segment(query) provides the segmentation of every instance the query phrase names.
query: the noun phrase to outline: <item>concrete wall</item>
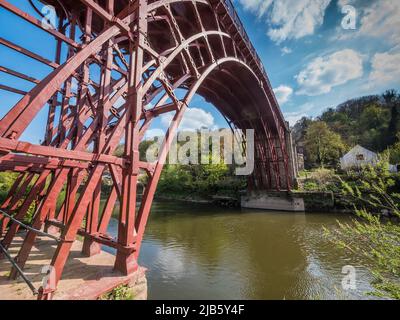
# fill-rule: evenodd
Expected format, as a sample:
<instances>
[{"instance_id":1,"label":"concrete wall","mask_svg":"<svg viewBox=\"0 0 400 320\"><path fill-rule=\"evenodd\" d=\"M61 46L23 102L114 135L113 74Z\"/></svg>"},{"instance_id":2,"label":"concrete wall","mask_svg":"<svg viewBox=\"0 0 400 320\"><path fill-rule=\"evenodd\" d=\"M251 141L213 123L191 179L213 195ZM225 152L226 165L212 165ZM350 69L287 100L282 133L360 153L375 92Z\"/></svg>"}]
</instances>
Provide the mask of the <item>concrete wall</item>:
<instances>
[{"instance_id":1,"label":"concrete wall","mask_svg":"<svg viewBox=\"0 0 400 320\"><path fill-rule=\"evenodd\" d=\"M265 192L254 192L250 194L242 196L241 201L242 208L267 210L293 212L318 212L322 213L335 211L335 198L333 192Z\"/></svg>"},{"instance_id":2,"label":"concrete wall","mask_svg":"<svg viewBox=\"0 0 400 320\"><path fill-rule=\"evenodd\" d=\"M300 197L293 196L293 194L285 192L255 192L248 195L242 196L241 200L241 204L242 208L257 209L278 211L297 212L304 212L305 210L304 200Z\"/></svg>"}]
</instances>

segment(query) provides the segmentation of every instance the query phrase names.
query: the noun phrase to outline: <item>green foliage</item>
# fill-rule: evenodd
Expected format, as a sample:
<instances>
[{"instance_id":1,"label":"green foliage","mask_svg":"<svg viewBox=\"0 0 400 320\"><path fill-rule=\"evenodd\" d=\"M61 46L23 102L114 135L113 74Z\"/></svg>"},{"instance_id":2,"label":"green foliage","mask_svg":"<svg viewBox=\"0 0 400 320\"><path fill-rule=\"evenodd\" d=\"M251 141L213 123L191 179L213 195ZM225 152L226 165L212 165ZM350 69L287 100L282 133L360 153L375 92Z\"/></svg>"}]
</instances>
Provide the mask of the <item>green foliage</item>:
<instances>
[{"instance_id":1,"label":"green foliage","mask_svg":"<svg viewBox=\"0 0 400 320\"><path fill-rule=\"evenodd\" d=\"M346 176L344 176L341 182L343 188L342 192L345 196L350 194L344 191L356 190L356 195L362 195L362 201L357 197L348 202L350 206L357 205L367 206L369 210L373 210L376 211L382 209L382 205L376 206L376 193L380 194L380 190L382 190L388 194L396 193L398 189L398 182L399 176L392 174L389 170L389 163L388 155L385 153L380 155L380 161L374 166L369 165L362 168L362 170L354 171L349 171Z\"/></svg>"},{"instance_id":2,"label":"green foliage","mask_svg":"<svg viewBox=\"0 0 400 320\"><path fill-rule=\"evenodd\" d=\"M234 166L224 164L213 159L212 144L210 140L209 151L208 155L201 154L199 149L197 156L198 161L202 163L206 162L208 164L188 164L190 165L176 164L172 165L168 164L165 165L161 174L157 192L161 194L166 195L193 198L209 198L215 195L232 196L237 196L239 192L246 187L246 179L234 175ZM140 146L140 157L144 160L146 153L150 147L154 144L154 141L143 141ZM178 154L187 141L177 143ZM223 155L224 152L224 145L221 140L220 150Z\"/></svg>"},{"instance_id":3,"label":"green foliage","mask_svg":"<svg viewBox=\"0 0 400 320\"><path fill-rule=\"evenodd\" d=\"M124 146L125 145L121 144L120 145L119 144L115 150L113 155L118 157L122 157L124 153Z\"/></svg>"},{"instance_id":4,"label":"green foliage","mask_svg":"<svg viewBox=\"0 0 400 320\"><path fill-rule=\"evenodd\" d=\"M306 147L305 154L305 164L307 168L311 168L318 164L316 160L318 156L316 148L307 151L306 141L306 137L308 130L314 124L322 121L326 123L329 129L340 136L344 144L348 146L353 146L358 144L375 152L382 152L400 141L400 96L395 90L390 90L381 95L369 96L347 101L335 108L331 108L326 111L319 117L315 119L305 118L301 119L293 128L293 135L297 145ZM399 159L400 155L398 155L393 159ZM395 150L400 148L398 145Z\"/></svg>"},{"instance_id":5,"label":"green foliage","mask_svg":"<svg viewBox=\"0 0 400 320\"><path fill-rule=\"evenodd\" d=\"M396 143L388 149L390 161L390 163L395 164L400 164L400 142L398 142Z\"/></svg>"},{"instance_id":6,"label":"green foliage","mask_svg":"<svg viewBox=\"0 0 400 320\"><path fill-rule=\"evenodd\" d=\"M394 144L399 141L398 136L400 129L400 110L399 112L400 104L400 95L394 90L388 90L383 96L384 100L391 109L391 116L390 121L388 126L387 139L387 144L390 146Z\"/></svg>"},{"instance_id":7,"label":"green foliage","mask_svg":"<svg viewBox=\"0 0 400 320\"><path fill-rule=\"evenodd\" d=\"M235 195L246 186L246 181L242 178L232 176L228 166L224 164L209 164L205 165L166 165L162 172L158 186L158 192L165 194L194 195L202 197L207 197L218 194L229 195Z\"/></svg>"},{"instance_id":8,"label":"green foliage","mask_svg":"<svg viewBox=\"0 0 400 320\"><path fill-rule=\"evenodd\" d=\"M319 185L314 181L307 181L305 182L303 187L304 191L315 191L319 190Z\"/></svg>"},{"instance_id":9,"label":"green foliage","mask_svg":"<svg viewBox=\"0 0 400 320\"><path fill-rule=\"evenodd\" d=\"M377 168L367 167L358 174L354 173L349 177L351 182L342 180L342 194L347 200L349 204L353 204L355 212L358 218L347 224L340 224L336 231L325 230L328 237L341 248L353 253L357 257L367 259L369 268L374 279L372 284L375 290L369 294L380 297L386 297L394 299L400 299L400 226L398 222L400 218L400 194L393 191L394 182L387 169L387 162L383 161ZM375 213L385 212L394 217L394 221L383 221L381 215L371 213L371 211Z\"/></svg>"},{"instance_id":10,"label":"green foliage","mask_svg":"<svg viewBox=\"0 0 400 320\"><path fill-rule=\"evenodd\" d=\"M320 169L316 169L312 174L312 178L316 181L317 184L321 186L325 186L332 182L335 176L335 174L333 170L331 170L323 168L318 168Z\"/></svg>"},{"instance_id":11,"label":"green foliage","mask_svg":"<svg viewBox=\"0 0 400 320\"><path fill-rule=\"evenodd\" d=\"M111 292L100 297L99 300L134 300L134 295L132 289L127 285L120 285L112 290Z\"/></svg>"},{"instance_id":12,"label":"green foliage","mask_svg":"<svg viewBox=\"0 0 400 320\"><path fill-rule=\"evenodd\" d=\"M246 188L246 182L245 178L235 176L233 173L234 167L212 161L212 146L210 142L210 149L209 162L214 164L200 164L180 165L182 164L173 165L165 164L158 185L157 192L164 195L197 198L208 198L215 195L232 196L237 196L241 190ZM140 159L146 161L146 152L153 152L149 150L156 141L146 140L139 145ZM124 145L119 145L114 154L119 157L123 156L124 149ZM140 176L141 183L146 184L147 180L145 176ZM178 149L185 143L180 141L177 146ZM221 150L223 154L223 145L221 145ZM106 190L107 185L101 187Z\"/></svg>"},{"instance_id":13,"label":"green foliage","mask_svg":"<svg viewBox=\"0 0 400 320\"><path fill-rule=\"evenodd\" d=\"M7 196L9 191L13 185L18 175L17 173L9 172L1 172L0 175L0 201L4 201ZM26 214L24 218L24 222L28 224L29 224L33 221L32 220L37 208L37 205L36 201L33 201L28 209ZM17 205L18 207L22 205L23 201L23 199L21 199L18 203ZM29 186L27 191L31 190Z\"/></svg>"},{"instance_id":14,"label":"green foliage","mask_svg":"<svg viewBox=\"0 0 400 320\"><path fill-rule=\"evenodd\" d=\"M0 175L0 200L3 201L6 197L8 193L9 189L10 189L14 182L17 177L17 174L15 173L5 172L1 172Z\"/></svg>"},{"instance_id":15,"label":"green foliage","mask_svg":"<svg viewBox=\"0 0 400 320\"><path fill-rule=\"evenodd\" d=\"M346 149L346 147L339 135L330 130L328 126L325 122L321 121L311 123L306 131L304 139L305 149L308 161L315 166L319 166L323 167L328 164L335 165L338 161L340 157Z\"/></svg>"},{"instance_id":16,"label":"green foliage","mask_svg":"<svg viewBox=\"0 0 400 320\"><path fill-rule=\"evenodd\" d=\"M192 185L192 180L189 172L182 167L178 165L165 165L162 173L160 179L158 186L158 191L168 191L172 193L181 192L184 187L182 186Z\"/></svg>"},{"instance_id":17,"label":"green foliage","mask_svg":"<svg viewBox=\"0 0 400 320\"><path fill-rule=\"evenodd\" d=\"M383 142L384 138L387 133L388 124L390 120L390 110L386 108L383 108L377 104L373 104L366 107L361 114L359 118L357 131L356 131L359 138L359 143L362 145L377 151L382 151L380 145Z\"/></svg>"},{"instance_id":18,"label":"green foliage","mask_svg":"<svg viewBox=\"0 0 400 320\"><path fill-rule=\"evenodd\" d=\"M387 145L388 128L391 120L391 110L392 106L385 97L386 93L381 96L368 96L348 101L339 106L335 109L330 109L319 118L326 122L331 129L340 134L347 145L354 145L359 144L365 147L379 152L384 150ZM395 103L399 103L396 95Z\"/></svg>"},{"instance_id":19,"label":"green foliage","mask_svg":"<svg viewBox=\"0 0 400 320\"><path fill-rule=\"evenodd\" d=\"M32 221L37 208L37 204L36 201L33 201L30 206L24 218L24 222L29 225Z\"/></svg>"},{"instance_id":20,"label":"green foliage","mask_svg":"<svg viewBox=\"0 0 400 320\"><path fill-rule=\"evenodd\" d=\"M297 143L302 142L303 138L304 137L309 126L313 121L312 119L306 117L302 117L294 126L292 132L293 138Z\"/></svg>"},{"instance_id":21,"label":"green foliage","mask_svg":"<svg viewBox=\"0 0 400 320\"><path fill-rule=\"evenodd\" d=\"M318 191L322 192L331 191L337 191L337 183L338 179L334 171L327 169L323 168L319 168L312 171L305 171L300 175L299 182L299 189L302 191Z\"/></svg>"}]
</instances>

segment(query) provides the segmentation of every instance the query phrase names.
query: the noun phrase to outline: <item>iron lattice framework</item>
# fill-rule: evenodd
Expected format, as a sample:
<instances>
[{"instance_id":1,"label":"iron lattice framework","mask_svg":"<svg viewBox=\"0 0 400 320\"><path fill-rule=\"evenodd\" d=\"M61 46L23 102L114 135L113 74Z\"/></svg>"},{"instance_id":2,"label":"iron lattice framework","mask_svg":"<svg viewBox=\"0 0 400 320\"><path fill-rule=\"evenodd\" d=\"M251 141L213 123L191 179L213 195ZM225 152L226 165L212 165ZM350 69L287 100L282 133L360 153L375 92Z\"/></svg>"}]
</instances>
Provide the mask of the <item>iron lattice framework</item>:
<instances>
[{"instance_id":1,"label":"iron lattice framework","mask_svg":"<svg viewBox=\"0 0 400 320\"><path fill-rule=\"evenodd\" d=\"M215 105L227 120L232 129L255 129L255 171L249 179L249 189L289 190L292 183L292 167L288 150L289 132L262 64L229 0L161 0L157 1L135 0L49 0L44 2L57 8L58 28L48 29L37 19L4 0L0 0L0 6L54 37L56 41L56 55L53 62L1 37L0 44L20 54L49 66L54 70L42 81L1 66L0 71L35 83L30 93L2 84L0 89L22 95L21 100L9 110L0 122L0 171L18 171L18 176L1 208L16 220L3 217L1 228L3 248L9 247L20 226L16 221L23 220L32 204L37 204L31 227L15 260L19 267L23 268L33 247L38 230L52 226L61 229L61 236L51 264L55 273L55 283L59 281L73 242L78 234L84 236L84 254L91 255L98 253L102 244L116 249L115 269L127 274L135 271L145 228L157 184L174 135L193 96L198 93ZM156 163L142 162L139 156L139 144L155 118L170 111L173 117ZM23 132L43 108L47 108L47 125L43 142L39 145L19 141ZM107 234L107 227L116 202L120 204L118 236L115 240ZM112 189L102 210L100 205L102 176L107 172L112 176ZM137 204L138 175L144 171L148 177L141 203ZM51 298L55 288L50 285L41 289L41 298ZM122 140L125 146L122 158L113 153ZM57 207L57 200L62 190L66 190L62 205ZM95 65L100 71L100 76L95 76L92 71ZM181 98L177 93L177 89L185 89L185 95ZM15 266L10 274L12 279L18 274ZM67 54L63 58L62 47L67 47Z\"/></svg>"}]
</instances>

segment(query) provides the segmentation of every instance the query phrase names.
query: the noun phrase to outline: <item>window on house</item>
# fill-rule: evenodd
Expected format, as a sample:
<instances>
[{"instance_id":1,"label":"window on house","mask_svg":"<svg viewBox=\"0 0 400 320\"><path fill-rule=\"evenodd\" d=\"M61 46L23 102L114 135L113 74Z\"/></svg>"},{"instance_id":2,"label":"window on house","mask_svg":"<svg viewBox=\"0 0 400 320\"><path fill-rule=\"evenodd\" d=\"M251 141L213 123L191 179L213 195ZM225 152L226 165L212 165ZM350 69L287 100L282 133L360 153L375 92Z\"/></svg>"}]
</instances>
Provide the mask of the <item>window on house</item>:
<instances>
[{"instance_id":1,"label":"window on house","mask_svg":"<svg viewBox=\"0 0 400 320\"><path fill-rule=\"evenodd\" d=\"M356 159L359 161L364 161L365 159L364 155L362 154L360 154L356 156Z\"/></svg>"}]
</instances>

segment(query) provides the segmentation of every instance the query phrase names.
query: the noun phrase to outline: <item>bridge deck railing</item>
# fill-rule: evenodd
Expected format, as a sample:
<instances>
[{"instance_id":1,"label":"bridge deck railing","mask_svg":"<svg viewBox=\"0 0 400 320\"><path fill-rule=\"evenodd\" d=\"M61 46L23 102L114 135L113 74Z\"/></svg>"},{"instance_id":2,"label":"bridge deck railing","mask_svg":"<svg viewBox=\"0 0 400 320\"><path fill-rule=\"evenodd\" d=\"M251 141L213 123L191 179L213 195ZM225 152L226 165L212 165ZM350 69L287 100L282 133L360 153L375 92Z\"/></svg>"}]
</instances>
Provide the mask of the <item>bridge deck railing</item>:
<instances>
[{"instance_id":1,"label":"bridge deck railing","mask_svg":"<svg viewBox=\"0 0 400 320\"><path fill-rule=\"evenodd\" d=\"M226 6L228 10L227 10L235 23L237 28L239 32L242 36L249 48L253 55L255 59L257 64L263 72L265 74L265 70L260 58L257 53L245 29L241 20L238 15L234 6L231 0L223 0L223 1Z\"/></svg>"},{"instance_id":2,"label":"bridge deck railing","mask_svg":"<svg viewBox=\"0 0 400 320\"><path fill-rule=\"evenodd\" d=\"M279 105L274 94L273 95L273 90L268 76L265 70L265 68L260 58L249 37L245 29L241 20L238 15L234 5L231 0L221 0L235 25L238 31L242 37L252 55L254 60L262 75L264 81L271 93L272 93L273 103L279 114L283 123L285 123L283 115L279 107Z\"/></svg>"}]
</instances>

